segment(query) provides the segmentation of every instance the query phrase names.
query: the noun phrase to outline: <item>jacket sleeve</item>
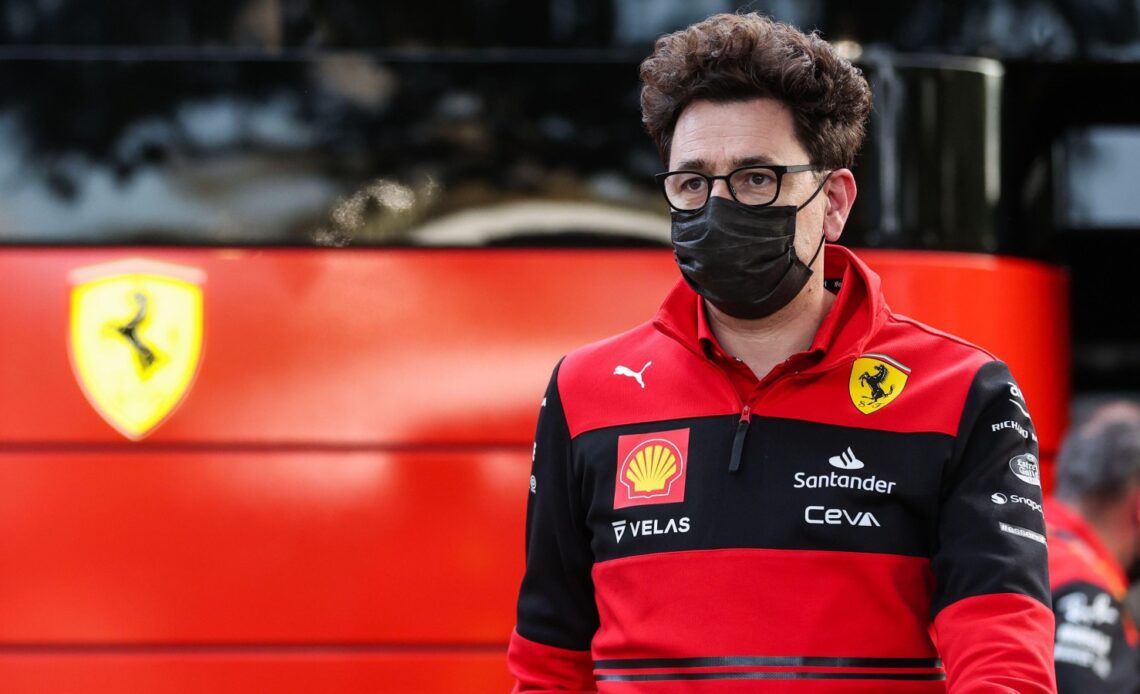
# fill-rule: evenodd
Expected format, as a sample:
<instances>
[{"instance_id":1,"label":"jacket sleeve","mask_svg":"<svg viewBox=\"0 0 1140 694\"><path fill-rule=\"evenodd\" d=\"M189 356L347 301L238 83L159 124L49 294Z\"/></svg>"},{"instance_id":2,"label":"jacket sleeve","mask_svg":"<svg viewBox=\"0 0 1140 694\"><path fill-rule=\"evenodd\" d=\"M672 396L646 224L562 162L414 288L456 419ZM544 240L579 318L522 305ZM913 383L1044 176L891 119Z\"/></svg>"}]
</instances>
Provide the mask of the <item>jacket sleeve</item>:
<instances>
[{"instance_id":1,"label":"jacket sleeve","mask_svg":"<svg viewBox=\"0 0 1140 694\"><path fill-rule=\"evenodd\" d=\"M580 474L574 468L569 433L558 390L559 365L555 370L541 407L534 447L526 525L526 569L519 595L516 626L508 650L508 667L517 681L514 692L596 692L589 644L598 628L598 617L591 576L593 557L586 523Z\"/></svg>"},{"instance_id":2,"label":"jacket sleeve","mask_svg":"<svg viewBox=\"0 0 1140 694\"><path fill-rule=\"evenodd\" d=\"M1047 552L1035 432L1022 394L1003 363L994 361L980 367L968 392L951 458L944 471L935 551L931 562L937 583L932 607L933 633L947 672L948 692L1054 692L1053 644L1054 622L1048 587Z\"/></svg>"},{"instance_id":3,"label":"jacket sleeve","mask_svg":"<svg viewBox=\"0 0 1140 694\"><path fill-rule=\"evenodd\" d=\"M1103 588L1091 583L1077 581L1058 587L1053 594L1057 625L1055 655L1058 690L1061 694L1130 694L1140 689L1140 671L1137 667L1136 654L1128 642L1124 625L1127 618L1124 605Z\"/></svg>"}]
</instances>

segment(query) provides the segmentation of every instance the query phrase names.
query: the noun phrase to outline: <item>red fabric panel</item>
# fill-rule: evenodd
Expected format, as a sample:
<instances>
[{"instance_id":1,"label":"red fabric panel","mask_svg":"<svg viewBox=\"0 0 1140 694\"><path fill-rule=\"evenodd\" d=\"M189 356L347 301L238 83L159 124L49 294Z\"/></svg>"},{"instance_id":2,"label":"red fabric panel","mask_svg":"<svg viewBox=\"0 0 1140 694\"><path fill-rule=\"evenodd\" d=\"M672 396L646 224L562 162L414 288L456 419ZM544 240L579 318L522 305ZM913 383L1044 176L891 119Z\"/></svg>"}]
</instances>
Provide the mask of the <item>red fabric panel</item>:
<instances>
[{"instance_id":1,"label":"red fabric panel","mask_svg":"<svg viewBox=\"0 0 1140 694\"><path fill-rule=\"evenodd\" d=\"M593 645L597 660L654 657L757 656L882 657L932 658L937 656L927 632L928 611L934 582L927 559L880 554L790 550L755 550L734 549L642 555L600 563L593 569L601 627Z\"/></svg>"},{"instance_id":2,"label":"red fabric panel","mask_svg":"<svg viewBox=\"0 0 1140 694\"><path fill-rule=\"evenodd\" d=\"M567 356L559 372L559 388L570 434L573 438L586 431L635 422L722 415L740 412L741 404L729 380L712 362L647 324L615 338L579 349ZM617 366L625 366L634 371L644 370L642 378L647 387L643 388L632 378L614 373Z\"/></svg>"},{"instance_id":3,"label":"red fabric panel","mask_svg":"<svg viewBox=\"0 0 1140 694\"><path fill-rule=\"evenodd\" d=\"M1056 692L1053 652L1055 624L1053 612L1046 606L1027 596L1007 593L976 596L961 600L942 610L935 619L934 632L947 672L947 683L950 690L956 692L1006 692L1024 694Z\"/></svg>"},{"instance_id":4,"label":"red fabric panel","mask_svg":"<svg viewBox=\"0 0 1140 694\"><path fill-rule=\"evenodd\" d=\"M557 691L571 694L575 692L586 694L596 692L592 668L592 660L589 651L577 651L552 647L526 639L514 631L508 649L508 669L518 680L512 692L538 692Z\"/></svg>"},{"instance_id":5,"label":"red fabric panel","mask_svg":"<svg viewBox=\"0 0 1140 694\"><path fill-rule=\"evenodd\" d=\"M842 426L900 432L933 432L956 436L967 393L977 370L991 358L979 349L934 335L910 324L891 321L885 326L862 354L883 354L911 369L904 387L893 402L867 415L857 409L850 394L852 363L848 362L821 374L810 372L789 376L773 384L769 392L756 403L753 413L762 416L782 417Z\"/></svg>"}]
</instances>

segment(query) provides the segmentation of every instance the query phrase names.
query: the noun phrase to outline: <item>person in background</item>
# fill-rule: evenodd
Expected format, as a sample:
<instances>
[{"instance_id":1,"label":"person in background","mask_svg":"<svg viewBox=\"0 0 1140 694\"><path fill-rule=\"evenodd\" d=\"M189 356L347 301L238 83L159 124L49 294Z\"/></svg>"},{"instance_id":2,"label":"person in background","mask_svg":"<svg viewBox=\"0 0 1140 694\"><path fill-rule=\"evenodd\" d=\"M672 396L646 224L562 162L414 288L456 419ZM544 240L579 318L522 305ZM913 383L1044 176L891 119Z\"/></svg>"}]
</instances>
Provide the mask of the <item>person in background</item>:
<instances>
[{"instance_id":1,"label":"person in background","mask_svg":"<svg viewBox=\"0 0 1140 694\"><path fill-rule=\"evenodd\" d=\"M1123 602L1129 585L1126 569L1140 561L1140 406L1120 400L1098 406L1083 423L1073 429L1063 442L1057 463L1055 497L1047 501L1045 508L1050 551L1049 572L1056 622L1055 660L1058 689L1061 694L1110 694L1140 692L1140 668L1136 627Z\"/></svg>"},{"instance_id":2,"label":"person in background","mask_svg":"<svg viewBox=\"0 0 1140 694\"><path fill-rule=\"evenodd\" d=\"M507 660L520 692L1039 692L1054 692L1053 638L1036 437L1020 390L1003 363L980 348L895 314L887 306L877 274L838 242L856 196L854 163L872 101L866 78L823 39L756 14L720 14L662 39L641 67L643 120L667 168L656 179L672 213L672 241L680 276L655 318L623 334L573 351L556 368L541 404L529 489L526 568ZM991 498L1002 488L1034 504L997 504Z\"/></svg>"}]
</instances>

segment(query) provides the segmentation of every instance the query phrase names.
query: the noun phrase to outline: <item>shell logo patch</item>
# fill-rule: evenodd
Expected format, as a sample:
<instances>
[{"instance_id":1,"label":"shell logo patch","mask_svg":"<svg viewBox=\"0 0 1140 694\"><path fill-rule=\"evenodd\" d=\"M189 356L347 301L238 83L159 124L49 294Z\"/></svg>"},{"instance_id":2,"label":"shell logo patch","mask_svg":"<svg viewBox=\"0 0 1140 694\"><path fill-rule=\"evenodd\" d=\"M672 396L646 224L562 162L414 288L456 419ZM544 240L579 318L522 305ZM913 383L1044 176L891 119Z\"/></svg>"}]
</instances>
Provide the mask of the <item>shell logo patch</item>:
<instances>
[{"instance_id":1,"label":"shell logo patch","mask_svg":"<svg viewBox=\"0 0 1140 694\"><path fill-rule=\"evenodd\" d=\"M651 504L678 503L684 500L688 442L690 429L683 429L632 435L623 435L618 438L617 472L615 484L614 509Z\"/></svg>"},{"instance_id":2,"label":"shell logo patch","mask_svg":"<svg viewBox=\"0 0 1140 694\"><path fill-rule=\"evenodd\" d=\"M141 440L170 415L183 400L197 372L202 351L203 301L201 286L206 274L199 269L135 259L131 259L78 269L72 272L69 348L74 373L87 400L110 425L131 440Z\"/></svg>"},{"instance_id":3,"label":"shell logo patch","mask_svg":"<svg viewBox=\"0 0 1140 694\"><path fill-rule=\"evenodd\" d=\"M850 398L855 407L864 414L870 414L889 404L901 394L908 380L910 369L886 355L878 354L865 354L855 360L850 376L849 385Z\"/></svg>"}]
</instances>

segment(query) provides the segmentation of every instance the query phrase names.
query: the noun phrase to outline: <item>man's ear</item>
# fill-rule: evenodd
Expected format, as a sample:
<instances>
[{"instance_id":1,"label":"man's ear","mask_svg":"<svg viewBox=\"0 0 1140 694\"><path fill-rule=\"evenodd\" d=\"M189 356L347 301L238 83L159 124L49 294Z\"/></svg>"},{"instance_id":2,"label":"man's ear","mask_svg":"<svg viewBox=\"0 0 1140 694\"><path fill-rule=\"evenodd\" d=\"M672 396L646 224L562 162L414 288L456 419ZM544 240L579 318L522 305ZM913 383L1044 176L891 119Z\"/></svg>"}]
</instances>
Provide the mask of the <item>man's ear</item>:
<instances>
[{"instance_id":1,"label":"man's ear","mask_svg":"<svg viewBox=\"0 0 1140 694\"><path fill-rule=\"evenodd\" d=\"M848 169L843 168L832 171L823 190L826 203L823 225L824 233L828 242L834 243L839 240L857 194L857 188L852 172Z\"/></svg>"}]
</instances>

